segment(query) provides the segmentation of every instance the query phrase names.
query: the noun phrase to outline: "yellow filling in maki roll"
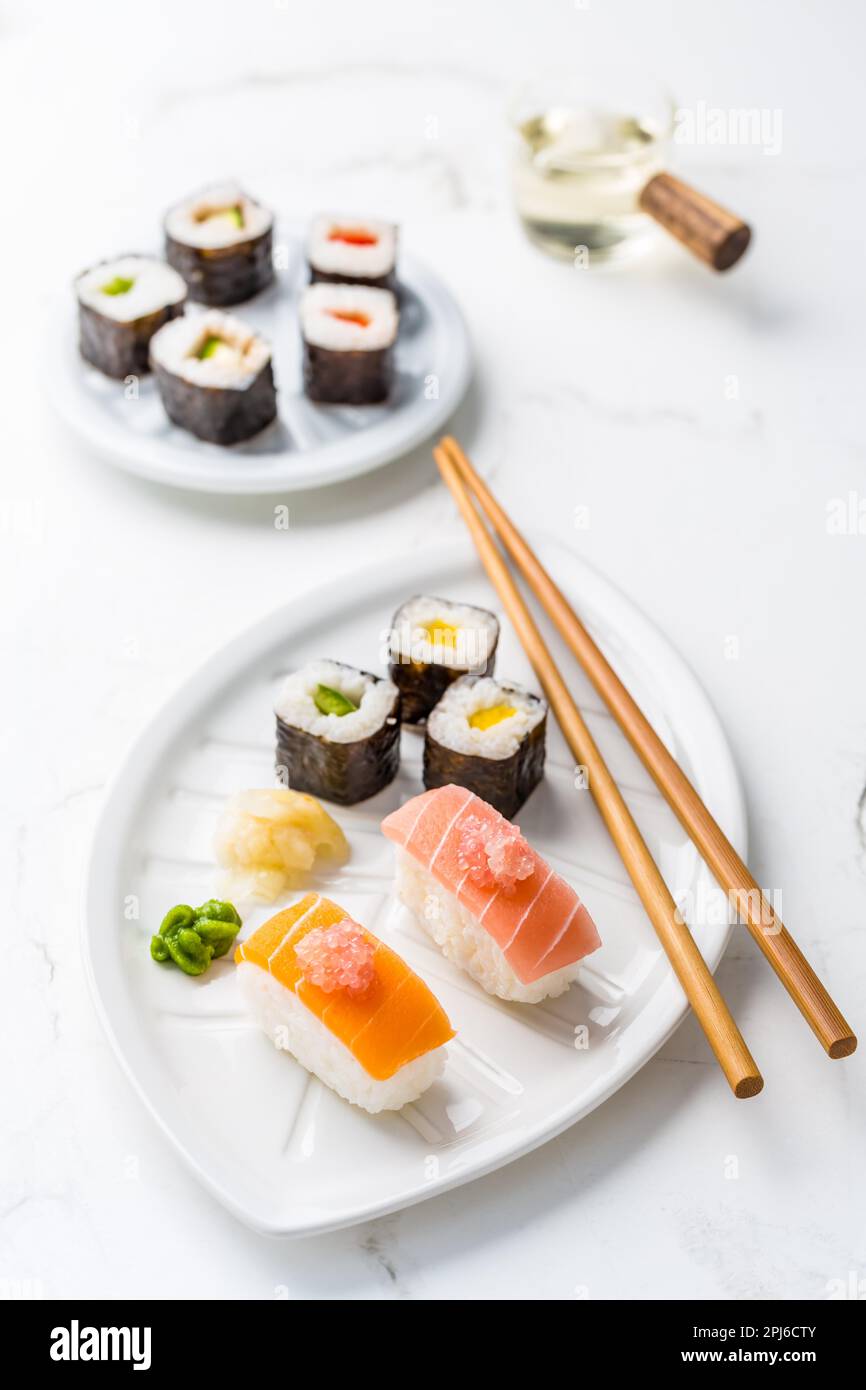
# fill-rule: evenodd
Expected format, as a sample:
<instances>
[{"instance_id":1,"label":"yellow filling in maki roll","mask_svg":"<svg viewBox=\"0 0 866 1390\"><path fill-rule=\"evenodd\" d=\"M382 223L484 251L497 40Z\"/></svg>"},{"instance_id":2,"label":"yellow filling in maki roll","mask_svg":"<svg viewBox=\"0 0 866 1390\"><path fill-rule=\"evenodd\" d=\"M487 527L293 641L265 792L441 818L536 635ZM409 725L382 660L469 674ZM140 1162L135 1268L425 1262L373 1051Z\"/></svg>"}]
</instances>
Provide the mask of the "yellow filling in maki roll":
<instances>
[{"instance_id":1,"label":"yellow filling in maki roll","mask_svg":"<svg viewBox=\"0 0 866 1390\"><path fill-rule=\"evenodd\" d=\"M433 644L441 647L454 648L459 634L459 628L440 619L435 619L423 626Z\"/></svg>"},{"instance_id":2,"label":"yellow filling in maki roll","mask_svg":"<svg viewBox=\"0 0 866 1390\"><path fill-rule=\"evenodd\" d=\"M516 712L515 708L506 704L500 704L487 708L478 710L467 718L470 727L482 730L486 730L513 716Z\"/></svg>"}]
</instances>

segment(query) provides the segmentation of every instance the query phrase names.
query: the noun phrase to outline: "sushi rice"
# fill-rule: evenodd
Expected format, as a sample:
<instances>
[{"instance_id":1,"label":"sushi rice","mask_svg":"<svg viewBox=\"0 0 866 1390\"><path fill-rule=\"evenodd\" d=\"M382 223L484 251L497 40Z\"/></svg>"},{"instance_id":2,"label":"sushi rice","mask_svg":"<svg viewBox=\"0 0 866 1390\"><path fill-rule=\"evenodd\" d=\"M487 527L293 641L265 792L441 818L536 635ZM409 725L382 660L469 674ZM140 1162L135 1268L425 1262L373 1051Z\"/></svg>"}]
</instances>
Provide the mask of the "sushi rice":
<instances>
[{"instance_id":1,"label":"sushi rice","mask_svg":"<svg viewBox=\"0 0 866 1390\"><path fill-rule=\"evenodd\" d=\"M172 240L198 249L218 249L249 242L266 234L273 227L273 216L269 211L248 197L236 183L229 182L211 187L171 208L165 217L165 232ZM227 211L237 209L237 217L230 216Z\"/></svg>"},{"instance_id":2,"label":"sushi rice","mask_svg":"<svg viewBox=\"0 0 866 1390\"><path fill-rule=\"evenodd\" d=\"M317 283L306 287L300 302L300 316L303 339L307 345L333 352L380 352L391 347L396 339L399 323L398 303L391 291L375 288Z\"/></svg>"},{"instance_id":3,"label":"sushi rice","mask_svg":"<svg viewBox=\"0 0 866 1390\"><path fill-rule=\"evenodd\" d=\"M506 685L491 677L473 678L462 678L449 686L428 718L427 727L428 735L447 748L462 754L497 760L512 758L528 736L546 718L546 704L518 685L511 683ZM474 727L470 722L473 715L506 704L514 710L511 715L488 727Z\"/></svg>"},{"instance_id":4,"label":"sushi rice","mask_svg":"<svg viewBox=\"0 0 866 1390\"><path fill-rule=\"evenodd\" d=\"M394 225L382 220L325 214L316 218L311 225L308 243L308 261L314 278L354 282L386 281L393 273L396 256L397 233Z\"/></svg>"},{"instance_id":5,"label":"sushi rice","mask_svg":"<svg viewBox=\"0 0 866 1390\"><path fill-rule=\"evenodd\" d=\"M255 965L241 962L235 970L243 1001L260 1028L278 1049L289 1052L307 1070L346 1100L374 1114L386 1110L396 1110L419 1097L441 1075L445 1065L445 1051L441 1046L411 1061L386 1080L377 1080L368 1074L348 1049L295 995L272 976Z\"/></svg>"},{"instance_id":6,"label":"sushi rice","mask_svg":"<svg viewBox=\"0 0 866 1390\"><path fill-rule=\"evenodd\" d=\"M512 682L504 682L491 676L462 675L447 687L427 719L423 760L423 784L429 789L456 783L471 790L507 818L512 820L544 775L547 705L544 700Z\"/></svg>"},{"instance_id":7,"label":"sushi rice","mask_svg":"<svg viewBox=\"0 0 866 1390\"><path fill-rule=\"evenodd\" d=\"M402 692L404 721L411 725L422 724L449 685L460 676L471 673L491 675L494 669L500 626L495 615L486 609L429 595L416 595L401 605L394 615L388 639L389 674Z\"/></svg>"},{"instance_id":8,"label":"sushi rice","mask_svg":"<svg viewBox=\"0 0 866 1390\"><path fill-rule=\"evenodd\" d=\"M417 1098L440 1075L445 1063L445 1047L455 1032L431 989L395 951L346 915L343 907L318 894L310 893L292 906L276 914L236 947L236 979L243 1000L265 1034L279 1049L289 1051L303 1066L348 1101L373 1113L396 1109Z\"/></svg>"},{"instance_id":9,"label":"sushi rice","mask_svg":"<svg viewBox=\"0 0 866 1390\"><path fill-rule=\"evenodd\" d=\"M150 341L150 357L163 405L173 423L206 441L223 446L240 443L253 437L277 418L277 400L269 345L243 322L221 311L212 309L205 312L190 314L166 324Z\"/></svg>"},{"instance_id":10,"label":"sushi rice","mask_svg":"<svg viewBox=\"0 0 866 1390\"><path fill-rule=\"evenodd\" d=\"M234 182L215 186L182 201L169 210L164 223L166 260L184 277L192 298L210 306L227 306L242 303L268 287L274 280L273 249L273 215L252 199Z\"/></svg>"},{"instance_id":11,"label":"sushi rice","mask_svg":"<svg viewBox=\"0 0 866 1390\"><path fill-rule=\"evenodd\" d=\"M488 992L506 1000L532 1004L563 993L576 976L582 959L601 945L599 934L587 909L572 886L537 853L514 826L479 796L457 785L446 785L413 798L383 819L381 830L396 846L398 894L445 955L478 982Z\"/></svg>"},{"instance_id":12,"label":"sushi rice","mask_svg":"<svg viewBox=\"0 0 866 1390\"><path fill-rule=\"evenodd\" d=\"M447 959L471 976L486 992L508 1001L533 1004L565 993L579 974L580 962L575 962L528 984L522 982L508 963L500 947L467 909L426 870L403 850L396 850L396 887L399 898L425 929Z\"/></svg>"},{"instance_id":13,"label":"sushi rice","mask_svg":"<svg viewBox=\"0 0 866 1390\"><path fill-rule=\"evenodd\" d=\"M287 786L344 805L353 805L378 793L397 776L400 754L400 693L392 682L346 664L326 659L312 662L287 677L275 702L277 776Z\"/></svg>"},{"instance_id":14,"label":"sushi rice","mask_svg":"<svg viewBox=\"0 0 866 1390\"><path fill-rule=\"evenodd\" d=\"M153 363L195 386L243 389L255 380L271 360L271 348L257 333L236 317L215 309L174 320L156 335L151 343L151 355ZM206 357L201 355L209 341L219 345Z\"/></svg>"},{"instance_id":15,"label":"sushi rice","mask_svg":"<svg viewBox=\"0 0 866 1390\"><path fill-rule=\"evenodd\" d=\"M107 261L84 272L75 282L79 302L105 317L123 325L148 317L170 306L182 304L187 295L186 286L181 276L165 262L153 258L130 255Z\"/></svg>"},{"instance_id":16,"label":"sushi rice","mask_svg":"<svg viewBox=\"0 0 866 1390\"><path fill-rule=\"evenodd\" d=\"M275 704L275 713L284 723L320 739L335 743L351 743L368 738L377 731L390 715L398 691L390 681L378 679L363 670L330 660L312 661L286 678ZM315 693L319 685L338 691L359 707L355 710L342 715L322 713L315 704Z\"/></svg>"},{"instance_id":17,"label":"sushi rice","mask_svg":"<svg viewBox=\"0 0 866 1390\"><path fill-rule=\"evenodd\" d=\"M309 399L323 405L376 405L387 399L394 385L394 347L399 325L399 313L395 296L387 289L355 285L317 282L306 287L300 302L304 390Z\"/></svg>"},{"instance_id":18,"label":"sushi rice","mask_svg":"<svg viewBox=\"0 0 866 1390\"><path fill-rule=\"evenodd\" d=\"M129 255L99 264L82 273L75 282L78 303L79 347L82 357L106 375L118 380L147 373L150 369L149 348L154 335L167 323L183 313L187 292L185 282L169 265L153 258Z\"/></svg>"},{"instance_id":19,"label":"sushi rice","mask_svg":"<svg viewBox=\"0 0 866 1390\"><path fill-rule=\"evenodd\" d=\"M494 614L482 608L460 603L455 603L429 595L419 595L408 600L396 613L390 638L390 659L395 664L418 665L439 664L457 671L484 671L495 651L499 634L499 624ZM448 629L453 631L453 639L444 640Z\"/></svg>"}]
</instances>

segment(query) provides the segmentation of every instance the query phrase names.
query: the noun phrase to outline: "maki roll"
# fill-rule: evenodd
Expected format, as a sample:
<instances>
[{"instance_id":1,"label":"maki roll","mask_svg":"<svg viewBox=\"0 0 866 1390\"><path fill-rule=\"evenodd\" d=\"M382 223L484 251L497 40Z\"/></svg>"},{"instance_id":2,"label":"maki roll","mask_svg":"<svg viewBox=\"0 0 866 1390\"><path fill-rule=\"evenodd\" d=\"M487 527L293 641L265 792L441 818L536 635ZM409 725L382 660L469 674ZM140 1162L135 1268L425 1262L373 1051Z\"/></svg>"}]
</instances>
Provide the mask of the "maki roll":
<instances>
[{"instance_id":1,"label":"maki roll","mask_svg":"<svg viewBox=\"0 0 866 1390\"><path fill-rule=\"evenodd\" d=\"M390 289L395 288L395 269L397 242L397 228L392 224L377 220L323 215L315 219L311 226L308 240L307 255L311 282L342 283L351 285Z\"/></svg>"},{"instance_id":2,"label":"maki roll","mask_svg":"<svg viewBox=\"0 0 866 1390\"><path fill-rule=\"evenodd\" d=\"M513 818L544 774L547 703L518 685L487 677L467 675L459 678L447 688L429 716L426 725L423 766L423 784L429 789L456 783L474 792L508 819Z\"/></svg>"},{"instance_id":3,"label":"maki roll","mask_svg":"<svg viewBox=\"0 0 866 1390\"><path fill-rule=\"evenodd\" d=\"M300 315L303 344L303 377L306 394L312 400L320 403L361 405L379 403L388 398L393 382L393 347L397 336L399 317L396 299L389 290L343 285L313 284L304 291L300 305Z\"/></svg>"},{"instance_id":4,"label":"maki roll","mask_svg":"<svg viewBox=\"0 0 866 1390\"><path fill-rule=\"evenodd\" d=\"M275 705L277 740L277 774L290 787L346 806L375 795L393 780L399 767L400 699L398 688L390 681L342 663L324 660L312 662L287 677Z\"/></svg>"},{"instance_id":5,"label":"maki roll","mask_svg":"<svg viewBox=\"0 0 866 1390\"><path fill-rule=\"evenodd\" d=\"M166 325L151 341L150 358L165 410L173 423L206 441L224 446L251 438L276 418L277 408L270 349L266 342L238 319L214 310L185 317Z\"/></svg>"},{"instance_id":6,"label":"maki roll","mask_svg":"<svg viewBox=\"0 0 866 1390\"><path fill-rule=\"evenodd\" d=\"M192 298L212 306L230 306L247 300L270 284L274 277L272 257L273 215L250 198L234 182L212 187L170 209L164 222L166 258L185 280Z\"/></svg>"},{"instance_id":7,"label":"maki roll","mask_svg":"<svg viewBox=\"0 0 866 1390\"><path fill-rule=\"evenodd\" d=\"M404 721L411 724L422 723L451 682L468 673L492 675L499 634L499 623L494 614L482 608L452 602L429 595L419 595L408 600L395 613L389 639L389 675L401 691Z\"/></svg>"},{"instance_id":8,"label":"maki roll","mask_svg":"<svg viewBox=\"0 0 866 1390\"><path fill-rule=\"evenodd\" d=\"M130 255L101 263L82 273L75 281L79 315L79 348L84 359L112 378L123 379L130 375L143 375L149 371L149 344L154 333L170 320L183 313L187 290L182 277L168 265L157 259Z\"/></svg>"},{"instance_id":9,"label":"maki roll","mask_svg":"<svg viewBox=\"0 0 866 1390\"><path fill-rule=\"evenodd\" d=\"M274 916L236 948L237 981L243 1000L261 1028L277 1048L289 1052L307 1070L348 1101L372 1113L398 1109L419 1097L441 1074L445 1061L444 1047L455 1033L442 1007L423 980L393 950L347 915L335 902L312 893Z\"/></svg>"},{"instance_id":10,"label":"maki roll","mask_svg":"<svg viewBox=\"0 0 866 1390\"><path fill-rule=\"evenodd\" d=\"M588 910L572 887L530 846L520 832L481 799L462 787L448 786L414 797L382 822L382 832L397 846L397 889L401 899L449 960L465 971L489 993L508 1000L531 1004L564 993L577 975L580 961L602 944Z\"/></svg>"}]
</instances>

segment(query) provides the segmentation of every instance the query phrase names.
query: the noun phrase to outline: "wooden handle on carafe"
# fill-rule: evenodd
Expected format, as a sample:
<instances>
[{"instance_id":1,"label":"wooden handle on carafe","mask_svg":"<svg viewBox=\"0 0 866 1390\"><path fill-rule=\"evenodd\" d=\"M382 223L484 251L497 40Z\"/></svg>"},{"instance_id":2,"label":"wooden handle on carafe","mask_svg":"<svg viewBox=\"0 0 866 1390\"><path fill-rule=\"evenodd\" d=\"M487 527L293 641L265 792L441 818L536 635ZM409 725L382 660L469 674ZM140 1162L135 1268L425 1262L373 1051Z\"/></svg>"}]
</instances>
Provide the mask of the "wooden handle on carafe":
<instances>
[{"instance_id":1,"label":"wooden handle on carafe","mask_svg":"<svg viewBox=\"0 0 866 1390\"><path fill-rule=\"evenodd\" d=\"M657 175L646 184L639 197L639 206L700 259L717 271L727 270L739 260L747 248L751 238L751 229L745 222L693 188L668 173L664 172Z\"/></svg>"}]
</instances>

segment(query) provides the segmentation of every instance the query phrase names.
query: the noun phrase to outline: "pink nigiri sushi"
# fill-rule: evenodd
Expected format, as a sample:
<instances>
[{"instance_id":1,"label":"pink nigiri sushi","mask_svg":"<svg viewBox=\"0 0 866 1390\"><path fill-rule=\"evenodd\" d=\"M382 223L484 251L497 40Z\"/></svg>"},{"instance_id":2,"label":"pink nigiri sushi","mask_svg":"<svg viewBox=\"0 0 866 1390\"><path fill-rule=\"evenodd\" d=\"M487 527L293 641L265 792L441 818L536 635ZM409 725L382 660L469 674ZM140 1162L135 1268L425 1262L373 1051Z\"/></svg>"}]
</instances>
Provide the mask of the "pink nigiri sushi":
<instances>
[{"instance_id":1,"label":"pink nigiri sushi","mask_svg":"<svg viewBox=\"0 0 866 1390\"><path fill-rule=\"evenodd\" d=\"M575 977L581 960L602 945L593 920L573 888L530 847L517 828L471 791L453 784L418 795L382 821L382 832L397 845L397 885L399 896L447 957L463 969L488 992L506 1000L533 1003L564 993Z\"/></svg>"}]
</instances>

